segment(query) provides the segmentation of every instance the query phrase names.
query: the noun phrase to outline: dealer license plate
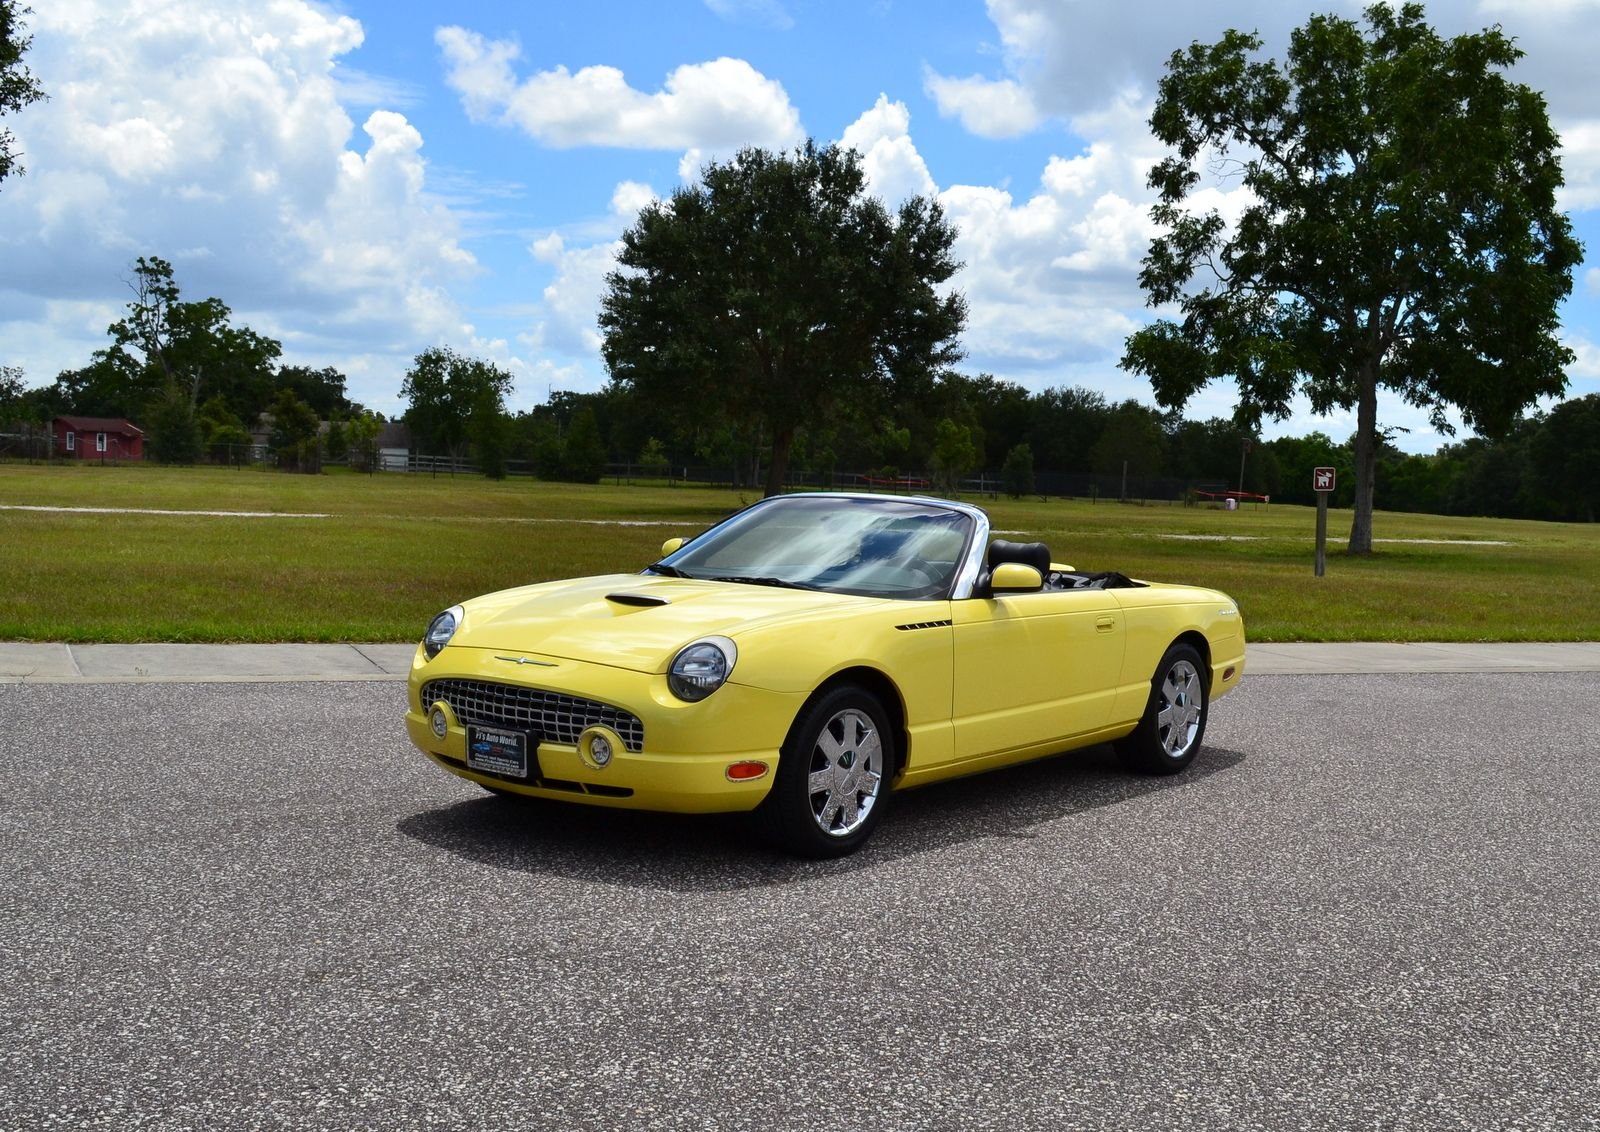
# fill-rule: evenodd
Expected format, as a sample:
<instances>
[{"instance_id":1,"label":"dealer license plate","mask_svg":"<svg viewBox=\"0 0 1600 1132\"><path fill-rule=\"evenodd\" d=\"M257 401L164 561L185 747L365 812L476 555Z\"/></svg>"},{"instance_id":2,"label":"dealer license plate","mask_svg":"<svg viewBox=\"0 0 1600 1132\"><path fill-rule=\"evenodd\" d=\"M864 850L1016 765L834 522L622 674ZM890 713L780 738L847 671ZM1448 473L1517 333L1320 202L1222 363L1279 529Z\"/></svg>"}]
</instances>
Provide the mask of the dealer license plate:
<instances>
[{"instance_id":1,"label":"dealer license plate","mask_svg":"<svg viewBox=\"0 0 1600 1132\"><path fill-rule=\"evenodd\" d=\"M467 729L467 764L470 769L506 777L526 780L540 778L537 757L537 738L528 732L470 725Z\"/></svg>"}]
</instances>

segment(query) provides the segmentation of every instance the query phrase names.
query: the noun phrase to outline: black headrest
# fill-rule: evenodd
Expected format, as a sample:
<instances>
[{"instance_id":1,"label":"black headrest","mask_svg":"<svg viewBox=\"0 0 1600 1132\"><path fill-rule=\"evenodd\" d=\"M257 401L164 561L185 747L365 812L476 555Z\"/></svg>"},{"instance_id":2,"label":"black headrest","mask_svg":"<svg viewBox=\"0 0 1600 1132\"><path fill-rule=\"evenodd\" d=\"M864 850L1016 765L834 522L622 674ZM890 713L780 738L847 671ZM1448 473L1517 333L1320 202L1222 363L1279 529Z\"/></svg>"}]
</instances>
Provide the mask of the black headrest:
<instances>
[{"instance_id":1,"label":"black headrest","mask_svg":"<svg viewBox=\"0 0 1600 1132\"><path fill-rule=\"evenodd\" d=\"M988 564L991 569L1003 563L1018 563L1034 567L1043 576L1050 572L1051 555L1047 546L1041 542L1020 543L1003 540L994 540L988 549Z\"/></svg>"}]
</instances>

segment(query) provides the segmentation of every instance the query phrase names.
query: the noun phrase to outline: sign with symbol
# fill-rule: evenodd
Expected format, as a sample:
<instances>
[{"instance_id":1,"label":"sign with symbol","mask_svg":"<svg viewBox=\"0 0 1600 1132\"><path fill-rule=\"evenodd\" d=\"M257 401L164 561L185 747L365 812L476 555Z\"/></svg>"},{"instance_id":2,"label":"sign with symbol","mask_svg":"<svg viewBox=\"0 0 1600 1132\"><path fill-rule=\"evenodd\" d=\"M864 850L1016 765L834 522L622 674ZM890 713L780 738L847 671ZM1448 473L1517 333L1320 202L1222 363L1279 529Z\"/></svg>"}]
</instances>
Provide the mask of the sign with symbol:
<instances>
[{"instance_id":1,"label":"sign with symbol","mask_svg":"<svg viewBox=\"0 0 1600 1132\"><path fill-rule=\"evenodd\" d=\"M1331 467L1316 467L1313 473L1313 492L1326 493L1335 491L1335 469Z\"/></svg>"}]
</instances>

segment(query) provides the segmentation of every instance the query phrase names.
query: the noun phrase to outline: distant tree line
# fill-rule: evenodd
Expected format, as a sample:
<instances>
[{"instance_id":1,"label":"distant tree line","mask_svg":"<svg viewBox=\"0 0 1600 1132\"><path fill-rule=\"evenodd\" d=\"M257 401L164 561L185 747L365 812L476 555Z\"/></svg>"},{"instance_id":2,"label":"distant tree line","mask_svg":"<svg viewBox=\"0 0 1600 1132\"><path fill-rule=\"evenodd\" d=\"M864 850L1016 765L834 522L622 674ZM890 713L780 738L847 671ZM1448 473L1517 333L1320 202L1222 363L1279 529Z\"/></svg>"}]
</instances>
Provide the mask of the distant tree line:
<instances>
[{"instance_id":1,"label":"distant tree line","mask_svg":"<svg viewBox=\"0 0 1600 1132\"><path fill-rule=\"evenodd\" d=\"M1035 391L991 377L948 374L934 384L926 401L875 416L849 414L796 431L789 466L813 483L827 483L840 473L862 473L887 480L913 476L940 490L954 490L980 474L1008 495L1032 495L1046 474L1148 483L1157 479L1201 490L1242 490L1287 503L1313 504L1312 469L1329 465L1338 471L1333 507L1350 508L1356 491L1354 435L1337 440L1321 432L1269 439L1228 419L1193 420L1131 400L1116 402L1089 388L1058 387ZM1392 431L1379 437L1374 496L1378 510L1592 522L1600 513L1600 421L1600 394L1590 394L1526 416L1499 440L1474 437L1446 445L1432 454L1406 453L1395 445ZM541 478L595 482L607 465L631 465L646 473L686 467L715 469L743 489L762 487L770 453L763 433L729 427L670 427L632 392L614 387L591 394L556 391L548 402L508 419L510 459L527 461Z\"/></svg>"}]
</instances>

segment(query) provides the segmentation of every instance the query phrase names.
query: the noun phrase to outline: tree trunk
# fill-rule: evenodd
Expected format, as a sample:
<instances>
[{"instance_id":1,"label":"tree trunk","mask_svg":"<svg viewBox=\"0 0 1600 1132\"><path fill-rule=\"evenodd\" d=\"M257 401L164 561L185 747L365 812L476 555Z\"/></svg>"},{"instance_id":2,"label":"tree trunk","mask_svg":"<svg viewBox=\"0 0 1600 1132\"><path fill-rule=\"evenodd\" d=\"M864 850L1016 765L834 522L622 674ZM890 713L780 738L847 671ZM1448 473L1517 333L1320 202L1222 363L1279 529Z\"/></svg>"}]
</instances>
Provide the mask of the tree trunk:
<instances>
[{"instance_id":1,"label":"tree trunk","mask_svg":"<svg viewBox=\"0 0 1600 1132\"><path fill-rule=\"evenodd\" d=\"M1354 453L1355 474L1354 513L1347 551L1351 555L1368 555L1372 553L1372 525L1377 445L1376 404L1377 385L1375 365L1367 363L1359 377L1360 385Z\"/></svg>"},{"instance_id":2,"label":"tree trunk","mask_svg":"<svg viewBox=\"0 0 1600 1132\"><path fill-rule=\"evenodd\" d=\"M773 434L772 449L764 493L767 498L783 492L789 460L795 433L794 425L775 427Z\"/></svg>"}]
</instances>

